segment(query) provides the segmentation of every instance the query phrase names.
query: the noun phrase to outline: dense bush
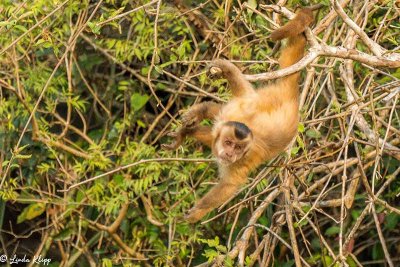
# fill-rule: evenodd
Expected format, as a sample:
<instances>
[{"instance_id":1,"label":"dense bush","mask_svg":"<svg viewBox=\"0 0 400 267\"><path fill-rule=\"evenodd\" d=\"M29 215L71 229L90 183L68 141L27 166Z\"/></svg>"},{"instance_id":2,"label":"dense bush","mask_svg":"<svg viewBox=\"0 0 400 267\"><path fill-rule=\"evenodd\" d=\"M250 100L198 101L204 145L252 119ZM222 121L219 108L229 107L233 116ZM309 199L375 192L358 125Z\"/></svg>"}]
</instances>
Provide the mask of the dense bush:
<instances>
[{"instance_id":1,"label":"dense bush","mask_svg":"<svg viewBox=\"0 0 400 267\"><path fill-rule=\"evenodd\" d=\"M226 101L230 95L223 80L210 79L206 71L207 62L218 57L229 58L241 66L246 74L267 73L276 69L277 46L268 39L269 34L279 23L283 24L297 5L313 5L308 1L279 1L282 9L267 1L132 1L45 0L25 1L2 0L0 4L0 196L1 254L32 259L39 256L51 259L51 266L184 266L220 264L224 266L293 266L298 259L311 266L331 266L335 262L355 266L375 264L394 266L399 263L400 244L399 175L399 78L400 7L397 1L343 2L345 12L355 22L361 38L352 31L338 8L334 9L331 1L324 1L316 15L314 34L317 43L345 49L343 53L315 45L309 51L319 51L318 57L303 69L300 131L287 152L267 163L251 175L249 184L231 203L209 215L207 219L220 216L204 224L188 225L181 217L219 176L209 150L190 140L174 153L160 149L160 144L171 141L164 134L179 126L179 112L196 102L205 100ZM279 186L289 181L290 188Z\"/></svg>"}]
</instances>

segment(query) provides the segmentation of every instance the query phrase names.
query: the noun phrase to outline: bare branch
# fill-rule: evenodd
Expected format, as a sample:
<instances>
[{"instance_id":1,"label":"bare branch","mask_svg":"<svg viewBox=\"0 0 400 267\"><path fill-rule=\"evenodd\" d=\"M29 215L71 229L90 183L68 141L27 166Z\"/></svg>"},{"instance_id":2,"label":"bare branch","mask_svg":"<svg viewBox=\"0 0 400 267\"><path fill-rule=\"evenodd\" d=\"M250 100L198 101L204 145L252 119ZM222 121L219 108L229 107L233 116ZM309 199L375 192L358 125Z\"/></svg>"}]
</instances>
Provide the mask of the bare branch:
<instances>
[{"instance_id":1,"label":"bare branch","mask_svg":"<svg viewBox=\"0 0 400 267\"><path fill-rule=\"evenodd\" d=\"M339 15L343 20L363 41L368 47L375 56L380 57L385 51L381 46L368 37L366 33L352 20L350 18L344 11L343 9L337 0L331 0L331 2L334 8Z\"/></svg>"}]
</instances>

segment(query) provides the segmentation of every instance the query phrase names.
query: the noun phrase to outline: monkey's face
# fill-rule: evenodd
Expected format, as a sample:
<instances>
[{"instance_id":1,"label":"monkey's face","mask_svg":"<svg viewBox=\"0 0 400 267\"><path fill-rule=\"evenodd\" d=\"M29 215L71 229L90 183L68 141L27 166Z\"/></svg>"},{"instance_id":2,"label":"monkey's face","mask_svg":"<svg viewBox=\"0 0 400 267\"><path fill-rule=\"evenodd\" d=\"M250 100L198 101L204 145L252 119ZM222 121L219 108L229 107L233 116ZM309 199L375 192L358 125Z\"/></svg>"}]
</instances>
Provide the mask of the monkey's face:
<instances>
[{"instance_id":1,"label":"monkey's face","mask_svg":"<svg viewBox=\"0 0 400 267\"><path fill-rule=\"evenodd\" d=\"M225 165L229 165L234 163L241 159L246 153L249 149L252 142L252 134L249 128L245 124L237 122L229 122L222 124L217 133L216 139L214 145L214 153L217 158L218 163Z\"/></svg>"}]
</instances>

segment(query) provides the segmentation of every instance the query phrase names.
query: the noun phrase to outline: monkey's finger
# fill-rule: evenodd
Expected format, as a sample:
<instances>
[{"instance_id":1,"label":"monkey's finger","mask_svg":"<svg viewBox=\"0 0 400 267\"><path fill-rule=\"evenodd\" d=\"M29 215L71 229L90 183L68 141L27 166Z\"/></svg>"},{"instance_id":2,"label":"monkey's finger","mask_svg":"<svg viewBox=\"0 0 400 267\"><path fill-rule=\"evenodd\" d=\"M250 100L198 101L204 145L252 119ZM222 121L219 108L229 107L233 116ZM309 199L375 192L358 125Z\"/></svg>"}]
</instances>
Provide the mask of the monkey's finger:
<instances>
[{"instance_id":1,"label":"monkey's finger","mask_svg":"<svg viewBox=\"0 0 400 267\"><path fill-rule=\"evenodd\" d=\"M191 213L192 214L187 214L184 216L184 220L188 222L189 223L195 223L200 220L200 218L196 218L196 216L195 215Z\"/></svg>"},{"instance_id":2,"label":"monkey's finger","mask_svg":"<svg viewBox=\"0 0 400 267\"><path fill-rule=\"evenodd\" d=\"M190 223L195 223L202 219L210 210L208 209L203 209L195 207L190 210L189 210L188 214L185 215L185 220Z\"/></svg>"},{"instance_id":3,"label":"monkey's finger","mask_svg":"<svg viewBox=\"0 0 400 267\"><path fill-rule=\"evenodd\" d=\"M167 136L175 138L178 136L178 132L171 132L167 133Z\"/></svg>"},{"instance_id":4,"label":"monkey's finger","mask_svg":"<svg viewBox=\"0 0 400 267\"><path fill-rule=\"evenodd\" d=\"M186 115L182 117L182 123L184 128L193 128L199 123L197 117L195 117L188 115Z\"/></svg>"},{"instance_id":5,"label":"monkey's finger","mask_svg":"<svg viewBox=\"0 0 400 267\"><path fill-rule=\"evenodd\" d=\"M179 143L178 145L175 141L174 143L168 144L162 144L161 147L166 150L175 150L178 146L179 148Z\"/></svg>"},{"instance_id":6,"label":"monkey's finger","mask_svg":"<svg viewBox=\"0 0 400 267\"><path fill-rule=\"evenodd\" d=\"M180 215L179 215L175 217L177 223L182 223L186 221L184 216Z\"/></svg>"}]
</instances>

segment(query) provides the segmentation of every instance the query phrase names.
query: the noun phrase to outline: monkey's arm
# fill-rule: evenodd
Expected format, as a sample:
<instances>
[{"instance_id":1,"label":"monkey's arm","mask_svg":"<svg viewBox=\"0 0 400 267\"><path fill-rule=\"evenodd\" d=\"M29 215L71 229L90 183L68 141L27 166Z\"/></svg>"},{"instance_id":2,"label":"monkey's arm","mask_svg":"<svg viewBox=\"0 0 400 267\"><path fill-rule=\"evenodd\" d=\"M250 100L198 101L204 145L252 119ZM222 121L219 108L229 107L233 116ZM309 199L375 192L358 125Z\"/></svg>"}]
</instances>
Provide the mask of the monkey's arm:
<instances>
[{"instance_id":1,"label":"monkey's arm","mask_svg":"<svg viewBox=\"0 0 400 267\"><path fill-rule=\"evenodd\" d=\"M244 96L244 95L254 93L254 89L251 84L247 81L242 73L239 68L229 61L220 59L212 61L210 65L210 70L211 74L216 75L222 75L226 79L227 79L232 91L233 95L237 97Z\"/></svg>"},{"instance_id":2,"label":"monkey's arm","mask_svg":"<svg viewBox=\"0 0 400 267\"><path fill-rule=\"evenodd\" d=\"M191 223L195 223L204 217L207 213L223 204L233 196L239 190L242 185L246 183L246 179L241 178L239 179L235 179L229 178L228 180L226 177L220 179L222 180L216 185L203 197L199 200L196 204L188 213L185 217L186 220Z\"/></svg>"}]
</instances>

